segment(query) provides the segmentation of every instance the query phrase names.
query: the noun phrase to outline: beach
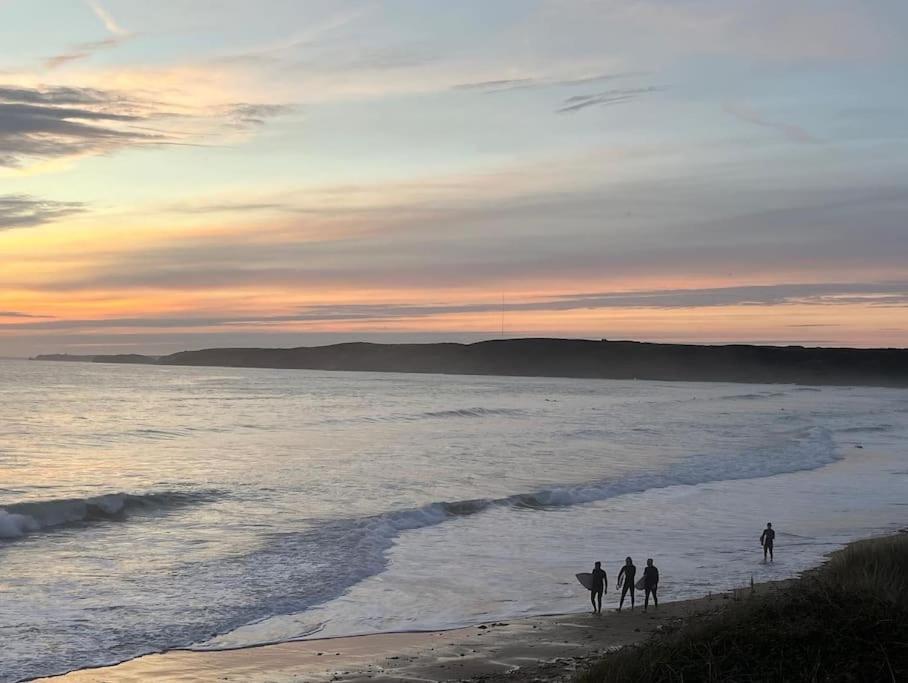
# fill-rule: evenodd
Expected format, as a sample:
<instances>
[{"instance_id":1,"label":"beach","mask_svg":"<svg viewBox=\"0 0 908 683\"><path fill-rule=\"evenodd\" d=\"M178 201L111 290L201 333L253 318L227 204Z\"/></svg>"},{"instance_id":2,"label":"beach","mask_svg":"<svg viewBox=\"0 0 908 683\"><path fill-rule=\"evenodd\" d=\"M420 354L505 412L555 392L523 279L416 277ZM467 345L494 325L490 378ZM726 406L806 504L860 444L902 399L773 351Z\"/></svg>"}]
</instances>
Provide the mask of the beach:
<instances>
[{"instance_id":1,"label":"beach","mask_svg":"<svg viewBox=\"0 0 908 683\"><path fill-rule=\"evenodd\" d=\"M596 623L586 614L588 595L573 577L601 560L609 576L611 608L617 571L630 554L640 570L651 556L660 570L661 618L686 601L739 587L794 578L853 540L897 530L904 509L907 396L903 389L415 375L2 361L0 369L14 381L0 387L0 422L7 429L0 507L2 683L10 683L123 663L116 675L138 666L176 667L176 673L135 674L145 680L219 671L240 681L262 668L270 676L331 676L339 672L431 665L438 650L449 654L436 668L466 675L477 661L489 675L529 662L574 657L630 642L660 623L650 618L622 633L631 616L608 614ZM758 538L768 520L777 531L775 564L763 564ZM253 652L281 666L249 664ZM566 625L541 615L566 613Z\"/></svg>"},{"instance_id":2,"label":"beach","mask_svg":"<svg viewBox=\"0 0 908 683\"><path fill-rule=\"evenodd\" d=\"M382 634L301 641L213 652L177 651L145 656L111 667L83 670L61 676L37 680L58 683L128 683L153 680L186 682L243 681L260 683L353 681L439 681L462 680L555 681L568 680L602 654L617 647L641 641L654 632L678 627L689 615L711 611L750 594L749 586L734 593L724 593L696 599L665 603L644 613L640 602L632 612L626 605L620 614L611 606L599 616L585 612L488 623L446 631ZM754 586L757 593L773 590L777 584L767 583ZM617 602L614 591L605 598L608 603Z\"/></svg>"},{"instance_id":3,"label":"beach","mask_svg":"<svg viewBox=\"0 0 908 683\"><path fill-rule=\"evenodd\" d=\"M118 665L84 670L42 681L49 683L105 683L243 681L255 683L364 683L472 681L486 683L615 683L623 681L745 680L900 680L908 671L908 583L903 570L908 557L908 527L896 533L856 541L830 554L823 564L797 578L749 586L696 599L663 603L661 607L612 609L616 595L606 595L606 611L540 616L508 622L492 622L444 631L397 633L310 640L206 652L179 650L141 657Z\"/></svg>"}]
</instances>

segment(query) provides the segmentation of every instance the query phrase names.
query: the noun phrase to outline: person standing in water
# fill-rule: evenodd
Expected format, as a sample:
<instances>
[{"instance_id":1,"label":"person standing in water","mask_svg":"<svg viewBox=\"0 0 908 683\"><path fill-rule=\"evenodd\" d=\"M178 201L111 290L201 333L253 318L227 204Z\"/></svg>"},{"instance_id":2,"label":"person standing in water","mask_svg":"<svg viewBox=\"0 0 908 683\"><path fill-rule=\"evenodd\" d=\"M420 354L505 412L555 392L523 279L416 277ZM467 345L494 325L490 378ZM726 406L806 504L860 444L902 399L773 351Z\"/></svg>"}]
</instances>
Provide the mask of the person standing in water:
<instances>
[{"instance_id":1,"label":"person standing in water","mask_svg":"<svg viewBox=\"0 0 908 683\"><path fill-rule=\"evenodd\" d=\"M607 577L606 573L601 567L601 562L597 561L592 572L592 578L590 591L594 614L601 614L602 600L603 593L607 588Z\"/></svg>"},{"instance_id":2,"label":"person standing in water","mask_svg":"<svg viewBox=\"0 0 908 683\"><path fill-rule=\"evenodd\" d=\"M630 591L631 610L634 610L635 598L635 582L636 570L631 557L627 557L625 564L619 572L617 580L617 588L622 590L618 611L620 612L624 602L626 594Z\"/></svg>"},{"instance_id":3,"label":"person standing in water","mask_svg":"<svg viewBox=\"0 0 908 683\"><path fill-rule=\"evenodd\" d=\"M659 575L658 568L654 566L653 559L649 558L643 571L643 583L645 594L644 611L647 611L650 595L652 595L654 607L658 608L657 590L659 579Z\"/></svg>"},{"instance_id":4,"label":"person standing in water","mask_svg":"<svg viewBox=\"0 0 908 683\"><path fill-rule=\"evenodd\" d=\"M772 523L768 522L766 527L761 534L760 541L764 551L764 562L766 562L768 556L771 563L773 560L773 549L775 534L775 532L772 527Z\"/></svg>"}]
</instances>

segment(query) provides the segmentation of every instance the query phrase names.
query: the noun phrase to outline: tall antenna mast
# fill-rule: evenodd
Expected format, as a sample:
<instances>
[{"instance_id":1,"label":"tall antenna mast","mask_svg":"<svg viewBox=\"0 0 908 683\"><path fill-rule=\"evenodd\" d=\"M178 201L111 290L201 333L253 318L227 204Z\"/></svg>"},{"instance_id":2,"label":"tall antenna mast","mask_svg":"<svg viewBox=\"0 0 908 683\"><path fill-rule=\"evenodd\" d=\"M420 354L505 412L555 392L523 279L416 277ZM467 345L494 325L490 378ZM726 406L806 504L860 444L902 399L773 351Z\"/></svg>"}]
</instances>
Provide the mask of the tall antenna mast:
<instances>
[{"instance_id":1,"label":"tall antenna mast","mask_svg":"<svg viewBox=\"0 0 908 683\"><path fill-rule=\"evenodd\" d=\"M501 337L504 338L504 293L502 293L501 298Z\"/></svg>"}]
</instances>

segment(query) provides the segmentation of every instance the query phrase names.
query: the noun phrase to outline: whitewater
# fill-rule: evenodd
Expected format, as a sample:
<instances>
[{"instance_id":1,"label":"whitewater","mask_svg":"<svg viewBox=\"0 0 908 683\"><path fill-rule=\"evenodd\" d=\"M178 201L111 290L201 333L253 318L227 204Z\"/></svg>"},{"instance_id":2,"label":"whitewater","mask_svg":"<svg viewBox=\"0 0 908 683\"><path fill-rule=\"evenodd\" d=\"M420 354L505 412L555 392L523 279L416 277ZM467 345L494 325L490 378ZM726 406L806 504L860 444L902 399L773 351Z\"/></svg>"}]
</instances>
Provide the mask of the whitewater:
<instances>
[{"instance_id":1,"label":"whitewater","mask_svg":"<svg viewBox=\"0 0 908 683\"><path fill-rule=\"evenodd\" d=\"M586 609L587 596L572 577L601 559L612 580L624 557L654 558L662 573L661 599L670 600L798 574L849 540L904 528L908 485L908 391L896 389L490 377L107 365L0 360L0 681L7 682L115 662L170 648L218 649L304 638L451 627L498 619ZM763 565L757 537L768 520L778 529L775 564Z\"/></svg>"}]
</instances>

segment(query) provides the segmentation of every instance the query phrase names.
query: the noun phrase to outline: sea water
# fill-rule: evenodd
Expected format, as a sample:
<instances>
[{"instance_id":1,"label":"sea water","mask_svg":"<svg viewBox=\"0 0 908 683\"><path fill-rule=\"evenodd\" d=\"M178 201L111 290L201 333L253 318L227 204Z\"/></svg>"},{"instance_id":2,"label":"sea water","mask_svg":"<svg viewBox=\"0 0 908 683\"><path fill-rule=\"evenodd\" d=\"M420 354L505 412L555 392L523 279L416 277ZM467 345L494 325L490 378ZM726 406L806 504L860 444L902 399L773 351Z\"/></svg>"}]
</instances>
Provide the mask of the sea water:
<instances>
[{"instance_id":1,"label":"sea water","mask_svg":"<svg viewBox=\"0 0 908 683\"><path fill-rule=\"evenodd\" d=\"M0 361L0 682L114 662L173 647L223 648L301 638L449 627L536 614L587 609L588 595L572 577L601 560L613 585L604 603L615 607L614 575L627 555L640 567L652 556L661 570L661 600L679 599L797 574L849 540L896 529L908 524L908 391L894 389L358 373ZM758 538L767 520L777 528L775 564L764 564Z\"/></svg>"}]
</instances>

